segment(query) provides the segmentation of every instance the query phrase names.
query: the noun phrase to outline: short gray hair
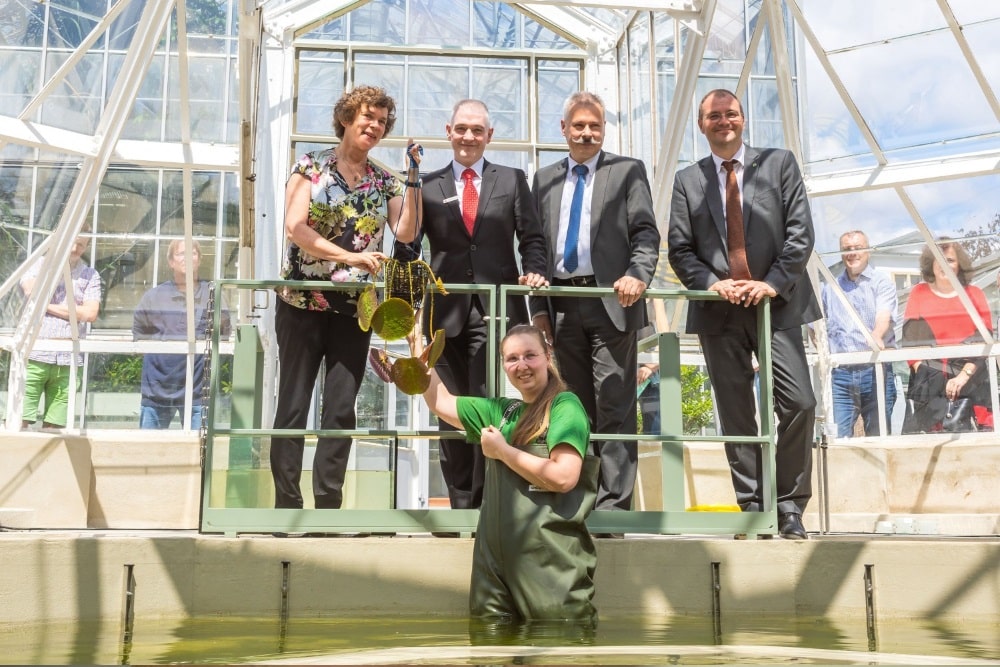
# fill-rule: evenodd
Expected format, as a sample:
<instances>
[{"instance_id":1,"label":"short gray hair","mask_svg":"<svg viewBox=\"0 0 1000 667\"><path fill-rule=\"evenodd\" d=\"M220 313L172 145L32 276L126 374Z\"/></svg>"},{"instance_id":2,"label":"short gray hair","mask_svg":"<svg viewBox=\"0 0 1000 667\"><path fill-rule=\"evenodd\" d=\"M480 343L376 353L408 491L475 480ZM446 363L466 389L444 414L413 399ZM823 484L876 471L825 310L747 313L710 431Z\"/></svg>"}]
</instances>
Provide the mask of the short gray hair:
<instances>
[{"instance_id":1,"label":"short gray hair","mask_svg":"<svg viewBox=\"0 0 1000 667\"><path fill-rule=\"evenodd\" d=\"M564 103L563 114L563 119L568 120L571 113L577 106L593 106L600 109L602 116L605 115L605 105L599 96L593 93L586 91L577 91L570 95Z\"/></svg>"}]
</instances>

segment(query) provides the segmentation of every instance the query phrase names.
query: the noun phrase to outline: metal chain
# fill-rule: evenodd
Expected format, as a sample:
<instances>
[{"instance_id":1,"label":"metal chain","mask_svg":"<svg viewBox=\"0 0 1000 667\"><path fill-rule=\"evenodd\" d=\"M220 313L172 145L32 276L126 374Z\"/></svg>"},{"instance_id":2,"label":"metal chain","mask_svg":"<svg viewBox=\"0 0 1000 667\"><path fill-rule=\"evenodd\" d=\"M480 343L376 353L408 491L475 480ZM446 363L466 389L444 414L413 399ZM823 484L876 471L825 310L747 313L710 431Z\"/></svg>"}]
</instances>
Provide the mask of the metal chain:
<instances>
[{"instance_id":1,"label":"metal chain","mask_svg":"<svg viewBox=\"0 0 1000 667\"><path fill-rule=\"evenodd\" d=\"M215 283L209 283L209 289L206 307L207 324L206 328L204 362L202 377L203 379L201 390L202 410L202 417L199 429L200 457L200 467L204 471L207 448L207 424L209 413L214 419L214 410L209 410L210 402L212 359L212 345L214 330L214 323Z\"/></svg>"}]
</instances>

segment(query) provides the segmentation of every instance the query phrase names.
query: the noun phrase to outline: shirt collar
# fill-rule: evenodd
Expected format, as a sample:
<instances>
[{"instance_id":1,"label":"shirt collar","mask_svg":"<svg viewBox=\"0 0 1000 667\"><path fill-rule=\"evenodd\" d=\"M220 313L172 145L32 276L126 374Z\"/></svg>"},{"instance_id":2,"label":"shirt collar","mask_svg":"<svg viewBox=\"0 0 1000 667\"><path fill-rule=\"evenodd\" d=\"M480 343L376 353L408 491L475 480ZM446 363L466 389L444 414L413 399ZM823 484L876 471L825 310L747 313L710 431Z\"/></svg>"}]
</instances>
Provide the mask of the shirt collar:
<instances>
[{"instance_id":1,"label":"shirt collar","mask_svg":"<svg viewBox=\"0 0 1000 667\"><path fill-rule=\"evenodd\" d=\"M453 160L452 164L453 168L453 174L456 181L461 181L463 172L468 168ZM472 169L476 172L476 178L481 178L484 170L485 157L482 157L470 167Z\"/></svg>"},{"instance_id":2,"label":"shirt collar","mask_svg":"<svg viewBox=\"0 0 1000 667\"><path fill-rule=\"evenodd\" d=\"M745 167L745 161L746 145L741 143L740 147L736 153L731 159L738 161L741 167ZM722 164L725 160L712 152L712 158L714 162L716 172L719 172L723 169Z\"/></svg>"},{"instance_id":3,"label":"shirt collar","mask_svg":"<svg viewBox=\"0 0 1000 667\"><path fill-rule=\"evenodd\" d=\"M861 278L864 278L871 281L874 268L870 261L863 270L858 276L858 280L853 280L850 278L846 269L842 273L842 278L844 281L855 282L859 282Z\"/></svg>"},{"instance_id":4,"label":"shirt collar","mask_svg":"<svg viewBox=\"0 0 1000 667\"><path fill-rule=\"evenodd\" d=\"M576 165L581 164L585 165L588 170L588 177L596 172L597 164L604 151L598 151L598 153L590 159L585 162L581 163L576 162L573 158L569 157L567 159L567 179L571 180L576 178L573 170Z\"/></svg>"}]
</instances>

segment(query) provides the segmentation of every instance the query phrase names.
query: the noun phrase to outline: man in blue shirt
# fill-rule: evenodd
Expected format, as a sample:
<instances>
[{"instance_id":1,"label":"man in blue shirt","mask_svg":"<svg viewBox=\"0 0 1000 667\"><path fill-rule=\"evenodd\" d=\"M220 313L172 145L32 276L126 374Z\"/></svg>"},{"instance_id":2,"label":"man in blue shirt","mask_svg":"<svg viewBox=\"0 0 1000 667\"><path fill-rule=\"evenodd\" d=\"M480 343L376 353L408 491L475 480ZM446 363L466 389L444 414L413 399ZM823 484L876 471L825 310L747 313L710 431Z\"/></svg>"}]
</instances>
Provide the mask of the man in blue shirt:
<instances>
[{"instance_id":1,"label":"man in blue shirt","mask_svg":"<svg viewBox=\"0 0 1000 667\"><path fill-rule=\"evenodd\" d=\"M173 279L156 286L143 295L134 313L133 334L136 340L187 341L187 269L185 240L173 240L169 246L167 262L173 273ZM167 353L147 353L143 360L141 387L140 429L167 429L175 414L181 414L184 404L187 358L185 354ZM196 278L202 253L197 242L192 241L190 264L193 273L195 333L197 339L206 340L213 313L208 307L210 283ZM197 354L193 356L191 429L199 429L202 424L205 406L202 394L205 378L205 354ZM228 311L223 307L220 335L228 336L230 328Z\"/></svg>"},{"instance_id":2,"label":"man in blue shirt","mask_svg":"<svg viewBox=\"0 0 1000 667\"><path fill-rule=\"evenodd\" d=\"M844 233L840 238L840 248L845 269L837 279L837 285L846 299L846 305L832 285L825 285L822 292L822 301L825 314L830 353L866 351L872 348L849 310L854 310L880 349L895 348L894 326L897 313L897 296L895 287L889 276L869 265L869 241L863 232L855 230ZM866 436L880 435L878 415L877 387L874 363L838 365L832 371L832 401L838 437L852 437L858 416L862 417ZM885 409L887 434L891 434L891 416L896 397L896 385L891 363L882 363L885 374Z\"/></svg>"}]
</instances>

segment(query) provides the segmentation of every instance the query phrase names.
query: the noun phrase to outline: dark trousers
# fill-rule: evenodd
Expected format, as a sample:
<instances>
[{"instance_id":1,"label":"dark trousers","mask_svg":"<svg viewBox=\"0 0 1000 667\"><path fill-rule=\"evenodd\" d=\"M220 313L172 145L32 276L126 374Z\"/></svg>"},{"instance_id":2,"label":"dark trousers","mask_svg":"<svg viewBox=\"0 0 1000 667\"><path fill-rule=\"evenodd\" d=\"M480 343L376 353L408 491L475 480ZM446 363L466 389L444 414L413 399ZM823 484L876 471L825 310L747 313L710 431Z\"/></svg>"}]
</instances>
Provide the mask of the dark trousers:
<instances>
[{"instance_id":1,"label":"dark trousers","mask_svg":"<svg viewBox=\"0 0 1000 667\"><path fill-rule=\"evenodd\" d=\"M774 407L777 420L776 437L776 470L777 512L802 514L811 496L812 444L816 405L803 344L801 326L786 330L772 331L772 363ZM715 394L722 433L728 435L755 436L759 434L754 397L754 371L752 357L757 348L756 315L754 310L735 306L740 311L732 313L721 334L699 336ZM725 443L738 505L746 511L761 511L763 498L762 463L762 447L757 444Z\"/></svg>"},{"instance_id":2,"label":"dark trousers","mask_svg":"<svg viewBox=\"0 0 1000 667\"><path fill-rule=\"evenodd\" d=\"M553 298L556 313L554 350L558 367L569 388L579 397L589 416L593 432L603 434L636 434L636 392L637 336L635 331L620 332L612 322L599 298ZM601 460L596 510L630 510L637 472L638 448L634 440L602 440L591 442L591 450Z\"/></svg>"},{"instance_id":3,"label":"dark trousers","mask_svg":"<svg viewBox=\"0 0 1000 667\"><path fill-rule=\"evenodd\" d=\"M470 301L470 310L464 329L456 336L447 338L441 359L435 369L446 388L455 396L487 396L487 357L488 327L478 297L473 297ZM480 445L454 438L442 439L439 444L441 470L447 487L451 507L455 509L472 509L481 507L485 474L485 459ZM443 421L439 421L439 431L453 431L457 429Z\"/></svg>"},{"instance_id":4,"label":"dark trousers","mask_svg":"<svg viewBox=\"0 0 1000 667\"><path fill-rule=\"evenodd\" d=\"M314 386L321 363L325 362L326 373L323 383L320 429L356 429L355 402L364 376L371 333L360 330L356 317L328 311L310 311L294 307L279 299L277 303L275 325L279 363L277 402L273 428L278 429L302 429L306 427ZM352 438L319 437L313 467L313 491L316 509L336 509L342 506L344 478L352 443ZM303 500L299 485L301 477L304 445L304 437L274 437L271 442L270 461L275 487L275 508L303 508Z\"/></svg>"}]
</instances>

